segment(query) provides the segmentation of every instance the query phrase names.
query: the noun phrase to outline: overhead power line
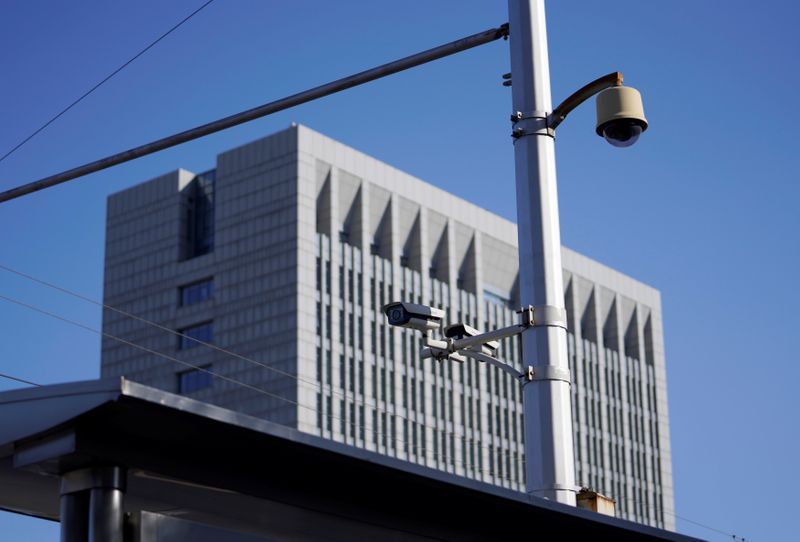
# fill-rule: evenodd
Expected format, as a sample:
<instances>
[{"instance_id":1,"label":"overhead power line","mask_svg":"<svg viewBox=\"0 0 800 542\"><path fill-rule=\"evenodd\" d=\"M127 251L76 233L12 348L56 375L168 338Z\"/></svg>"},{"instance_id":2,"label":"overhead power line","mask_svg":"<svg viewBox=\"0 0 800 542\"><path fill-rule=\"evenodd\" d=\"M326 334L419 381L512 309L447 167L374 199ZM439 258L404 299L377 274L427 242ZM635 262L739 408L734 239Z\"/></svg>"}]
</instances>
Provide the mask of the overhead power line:
<instances>
[{"instance_id":1,"label":"overhead power line","mask_svg":"<svg viewBox=\"0 0 800 542\"><path fill-rule=\"evenodd\" d=\"M315 408L244 382L178 358L94 328L79 322L14 298L0 294L0 299L23 307L137 349L209 375L232 384L242 386L256 392L307 410L343 424L365 432L374 434L379 440L388 437L393 443L395 448L402 449L405 444L418 455L432 458L436 461L447 464L458 465L473 472L487 475L506 482L515 483L512 479L504 476L490 469L480 468L455 458L455 454L439 453L428 448L424 444L414 445L408 441L394 435L392 431L370 428L364 423L357 423L331 413L324 413ZM445 429L440 429L420 424L436 433L451 434ZM388 415L403 418L386 411L382 411ZM474 443L478 442L474 439L467 439ZM33 385L40 385L25 381ZM4 266L0 266L4 269L9 269ZM13 377L9 377L15 380L20 380Z\"/></svg>"},{"instance_id":2,"label":"overhead power line","mask_svg":"<svg viewBox=\"0 0 800 542\"><path fill-rule=\"evenodd\" d=\"M0 299L19 305L102 336L162 358L205 373L225 381L248 388L259 393L291 404L318 414L318 409L213 371L158 351L143 346L13 298L0 294ZM177 335L183 336L205 346L242 360L254 363L264 368L292 378L300 383L312 385L315 389L322 391L318 383L309 381L209 343L192 338L148 320L115 308L59 286L0 264L1 269L67 294ZM496 479L513 484L520 482L491 469L480 468L450 456L444 452L434 452L423 445L409 445L417 455L428 456L429 452L436 461L457 464L470 471L491 476ZM413 422L435 433L442 433L456 437L471 445L503 456L509 451L498 447L492 448L482 445L475 439L410 419L381 408L362 399L363 405L399 419ZM326 417L375 435L381 439L385 434L392 440L397 448L410 443L386 430L382 431L369 427L365 424L347 420L330 413L321 413ZM679 515L649 503L646 508L660 511L675 518L732 538L735 542L746 542L746 538ZM0 377L35 386L42 385L6 374L0 372ZM509 458L509 463L524 468L525 460L521 458ZM634 504L643 504L635 499L617 499ZM336 395L335 391L331 390L332 394Z\"/></svg>"},{"instance_id":3,"label":"overhead power line","mask_svg":"<svg viewBox=\"0 0 800 542\"><path fill-rule=\"evenodd\" d=\"M0 193L0 203L126 162L241 124L378 79L503 38L508 36L508 24L500 26L373 68L298 93L158 140L83 165Z\"/></svg>"},{"instance_id":4,"label":"overhead power line","mask_svg":"<svg viewBox=\"0 0 800 542\"><path fill-rule=\"evenodd\" d=\"M64 114L91 94L101 86L125 68L166 37L181 26L215 0L208 0L202 5L168 30L108 75L54 116L2 156L0 162L4 160L42 131Z\"/></svg>"},{"instance_id":5,"label":"overhead power line","mask_svg":"<svg viewBox=\"0 0 800 542\"><path fill-rule=\"evenodd\" d=\"M679 515L657 506L654 504L646 504L642 501L631 498L626 499L622 498L617 499L617 501L626 502L635 506L642 505L649 510L659 511L672 517L719 534L729 537L735 542L749 542L748 539L735 534Z\"/></svg>"},{"instance_id":6,"label":"overhead power line","mask_svg":"<svg viewBox=\"0 0 800 542\"><path fill-rule=\"evenodd\" d=\"M309 386L319 392L323 391L320 383L308 380L229 350L186 335L157 323L106 304L0 263L0 269L92 304L99 306L177 336L183 337L224 354L256 365ZM276 399L282 400L315 413L321 413L318 409L219 374L210 370L107 333L12 298L0 294L0 298L16 304L157 356L209 374L237 385L241 385ZM475 446L495 454L504 454L508 452L499 447L491 447L483 445L476 439L395 414L375 403L368 402L365 398L355 398L356 402L367 408L374 409L384 414L417 424L432 431L434 435L441 433L454 436L469 446ZM445 463L452 462L476 473L486 474L504 482L515 483L520 482L490 469L479 468L466 462L450 457L445 453L432 452L432 457ZM652 504L646 504L648 509L662 512L675 518L732 538L735 542L746 542L746 538L679 515ZM406 441L386 431L381 431L353 421L343 420L346 425L374 434L381 438L386 434L399 449ZM422 445L410 445L417 455L427 455L431 450ZM42 385L1 373L0 376L35 386ZM521 457L508 461L515 466L524 468L525 460ZM322 415L335 421L342 422L342 417L329 413L322 413ZM619 498L617 500L636 505L645 503L632 498L626 499ZM336 390L329 390L332 396L346 398L346 395Z\"/></svg>"},{"instance_id":7,"label":"overhead power line","mask_svg":"<svg viewBox=\"0 0 800 542\"><path fill-rule=\"evenodd\" d=\"M40 387L43 385L33 382L20 378L10 375L4 373L0 373L0 377L15 381L26 384L34 386Z\"/></svg>"},{"instance_id":8,"label":"overhead power line","mask_svg":"<svg viewBox=\"0 0 800 542\"><path fill-rule=\"evenodd\" d=\"M341 399L348 399L347 393L333 389L325 390L321 382L309 380L230 350L185 334L155 322L83 295L58 285L12 268L0 263L0 269L41 285L55 290L150 326L162 331L243 361L250 363L277 374L294 380L300 385L304 385L320 393L327 391L334 397ZM455 432L392 412L386 407L382 407L376 402L370 402L363 396L354 398L356 404L365 408L369 408L404 421L417 424L436 433L441 433L452 436L468 445L492 452L496 451L489 446L478 443L476 439L468 437L467 434L460 435Z\"/></svg>"}]
</instances>

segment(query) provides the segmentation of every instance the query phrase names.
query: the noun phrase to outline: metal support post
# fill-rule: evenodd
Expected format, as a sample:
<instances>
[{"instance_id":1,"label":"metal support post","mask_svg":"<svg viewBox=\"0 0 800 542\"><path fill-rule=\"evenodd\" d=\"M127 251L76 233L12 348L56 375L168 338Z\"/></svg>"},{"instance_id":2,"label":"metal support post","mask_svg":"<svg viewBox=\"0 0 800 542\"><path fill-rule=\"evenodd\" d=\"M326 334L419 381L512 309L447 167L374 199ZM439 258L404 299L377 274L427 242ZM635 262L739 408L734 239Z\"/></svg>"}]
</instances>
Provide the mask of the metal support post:
<instances>
[{"instance_id":1,"label":"metal support post","mask_svg":"<svg viewBox=\"0 0 800 542\"><path fill-rule=\"evenodd\" d=\"M64 474L61 480L61 542L123 542L123 524L124 520L123 499L126 483L126 475L124 469L117 467L98 467L75 470Z\"/></svg>"},{"instance_id":2,"label":"metal support post","mask_svg":"<svg viewBox=\"0 0 800 542\"><path fill-rule=\"evenodd\" d=\"M89 542L123 542L123 515L122 498L123 494L121 490L113 487L98 487L92 489L90 495L89 518Z\"/></svg>"},{"instance_id":3,"label":"metal support post","mask_svg":"<svg viewBox=\"0 0 800 542\"><path fill-rule=\"evenodd\" d=\"M60 538L61 542L87 542L88 538L89 494L88 490L72 493L62 493L60 500Z\"/></svg>"},{"instance_id":4,"label":"metal support post","mask_svg":"<svg viewBox=\"0 0 800 542\"><path fill-rule=\"evenodd\" d=\"M551 100L544 6L544 0L508 0L513 108L512 117L515 121L514 137L519 251L521 305L564 307L564 301L553 132L547 127L547 116L551 109ZM529 381L523 388L523 401L525 433L526 489L528 493L575 506L576 489L575 485L570 387L568 379L547 377L553 374L569 374L565 326L553 325L528 327L522 334L523 366L532 366L534 372L545 376Z\"/></svg>"}]
</instances>

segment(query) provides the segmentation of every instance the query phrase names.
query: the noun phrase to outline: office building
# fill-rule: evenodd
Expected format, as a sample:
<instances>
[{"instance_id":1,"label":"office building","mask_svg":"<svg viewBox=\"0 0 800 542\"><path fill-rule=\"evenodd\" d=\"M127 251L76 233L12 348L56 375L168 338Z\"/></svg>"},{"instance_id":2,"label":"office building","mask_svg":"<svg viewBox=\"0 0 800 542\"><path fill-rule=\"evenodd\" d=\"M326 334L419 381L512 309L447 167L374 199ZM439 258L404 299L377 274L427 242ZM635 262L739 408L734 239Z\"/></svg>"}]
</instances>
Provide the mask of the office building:
<instances>
[{"instance_id":1,"label":"office building","mask_svg":"<svg viewBox=\"0 0 800 542\"><path fill-rule=\"evenodd\" d=\"M104 337L102 352L102 376L120 375L344 443L515 490L524 490L521 396L516 381L487 364L420 360L420 336L388 325L380 309L386 302L403 299L446 309L447 323L464 322L484 331L516 322L518 267L515 224L307 128L296 125L271 136L218 155L215 170L196 174L180 169L113 195L108 200L104 303L157 324L160 328L110 309L104 310L103 331L140 347ZM565 248L562 252L571 368L577 482L617 499L618 516L673 530L673 497L664 351L659 291ZM511 339L502 342L498 357L520 367L518 341Z\"/></svg>"}]
</instances>

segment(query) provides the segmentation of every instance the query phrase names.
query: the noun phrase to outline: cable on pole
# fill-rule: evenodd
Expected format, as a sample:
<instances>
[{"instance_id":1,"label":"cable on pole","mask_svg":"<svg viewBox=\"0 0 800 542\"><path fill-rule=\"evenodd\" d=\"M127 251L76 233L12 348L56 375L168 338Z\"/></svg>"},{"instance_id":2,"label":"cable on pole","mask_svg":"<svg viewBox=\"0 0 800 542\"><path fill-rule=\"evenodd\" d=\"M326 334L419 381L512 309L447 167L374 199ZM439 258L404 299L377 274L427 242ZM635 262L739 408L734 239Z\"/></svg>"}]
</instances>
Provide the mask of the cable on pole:
<instances>
[{"instance_id":1,"label":"cable on pole","mask_svg":"<svg viewBox=\"0 0 800 542\"><path fill-rule=\"evenodd\" d=\"M214 1L215 0L209 0L203 4L148 45L95 85L67 106L2 156L0 162L4 160L68 111L87 97L109 80L178 28Z\"/></svg>"},{"instance_id":2,"label":"cable on pole","mask_svg":"<svg viewBox=\"0 0 800 542\"><path fill-rule=\"evenodd\" d=\"M188 130L82 165L0 193L0 203L60 184L73 179L151 154L253 120L384 77L503 38L508 36L508 24L500 26L373 68L337 80Z\"/></svg>"}]
</instances>

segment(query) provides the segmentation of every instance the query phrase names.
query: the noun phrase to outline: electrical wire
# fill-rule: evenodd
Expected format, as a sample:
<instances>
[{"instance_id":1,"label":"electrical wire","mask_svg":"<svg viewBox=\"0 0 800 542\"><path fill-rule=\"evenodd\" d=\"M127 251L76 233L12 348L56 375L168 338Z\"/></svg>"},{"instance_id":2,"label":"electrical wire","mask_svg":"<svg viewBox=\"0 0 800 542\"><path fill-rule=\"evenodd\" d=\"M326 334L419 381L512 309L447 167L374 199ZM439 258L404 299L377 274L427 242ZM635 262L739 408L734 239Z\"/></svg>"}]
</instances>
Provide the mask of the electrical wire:
<instances>
[{"instance_id":1,"label":"electrical wire","mask_svg":"<svg viewBox=\"0 0 800 542\"><path fill-rule=\"evenodd\" d=\"M344 419L329 413L325 414L314 408L243 382L233 378L217 373L206 368L149 348L62 316L19 300L0 294L1 299L39 313L138 349L150 354L169 360L228 382L245 387L273 398L287 402L300 408L304 408L312 412L349 425L356 429L375 434L377 439L381 440L389 436L397 449L403 449L399 444L407 444L406 440L391 435L389 431L382 432ZM430 454L433 459L447 465L461 465L465 470L487 474L491 477L512 483L519 483L518 481L498 476L495 472L484 469L477 469L469 467L466 463L444 453L438 454L434 452ZM415 450L415 455L424 455L426 460L431 450L413 445L409 447ZM444 432L442 429L430 428L435 431Z\"/></svg>"},{"instance_id":2,"label":"electrical wire","mask_svg":"<svg viewBox=\"0 0 800 542\"><path fill-rule=\"evenodd\" d=\"M214 1L215 0L207 0L206 2L183 19L161 35L156 39L87 91L58 113L36 130L7 152L0 159L0 163L4 160L68 111L87 97L109 80L182 25Z\"/></svg>"},{"instance_id":3,"label":"electrical wire","mask_svg":"<svg viewBox=\"0 0 800 542\"><path fill-rule=\"evenodd\" d=\"M309 410L316 414L322 414L334 420L348 424L355 429L371 432L381 439L385 436L390 436L390 432L381 432L331 414L324 414L317 409L226 376L166 354L151 349L80 323L21 301L0 294L0 298L62 321L152 354L200 371L229 382L246 387L255 391ZM430 455L437 461L454 466L459 465L471 474L476 473L487 475L496 480L519 485L521 481L502 476L497 470L477 469L467 463L446 455L434 452ZM646 509L660 512L681 520L731 538L736 542L748 542L743 537L682 516L648 503ZM82 298L82 296L14 270L0 264L0 268ZM408 447L426 461L430 450L417 445ZM410 442L395 436L391 436L396 449L403 449L405 444ZM42 385L1 373L1 377L36 386ZM525 462L523 458L513 460L509 461L517 467L524 466ZM624 502L637 506L645 503L632 499L620 499ZM449 435L445 430L420 424L436 432ZM484 448L493 452L503 451ZM475 445L476 439L468 439ZM382 411L388 415L395 415L386 411ZM147 321L131 315L138 320ZM466 478L471 478L466 475L460 475Z\"/></svg>"},{"instance_id":4,"label":"electrical wire","mask_svg":"<svg viewBox=\"0 0 800 542\"><path fill-rule=\"evenodd\" d=\"M0 294L0 299L10 302L70 324L141 350L147 353L155 355L203 372L217 378L241 385L268 396L274 398L282 400L298 406L303 406L315 411L312 407L307 407L293 400L272 393L257 387L220 374L186 361L143 346L91 327L71 319L59 315L13 298Z\"/></svg>"},{"instance_id":5,"label":"electrical wire","mask_svg":"<svg viewBox=\"0 0 800 542\"><path fill-rule=\"evenodd\" d=\"M675 518L705 529L712 531L730 538L736 542L747 542L748 539L737 535L733 533L722 530L700 522L684 517L652 504L646 504L638 500L629 498L627 499L619 499L620 501L625 502L634 506L645 505L645 508L658 512L669 515Z\"/></svg>"},{"instance_id":6,"label":"electrical wire","mask_svg":"<svg viewBox=\"0 0 800 542\"><path fill-rule=\"evenodd\" d=\"M213 376L287 402L319 414L319 410L248 384L242 382L168 355L134 343L105 332L100 331L75 321L15 299L0 294L0 298L62 321L152 354L203 372ZM448 457L444 454L437 454L433 452L432 457L436 460L446 464L460 465L471 473L478 473L490 476L496 480L509 483L513 485L522 483L522 481L502 476L497 471L471 468L468 463ZM651 504L647 504L646 508L655 512L659 511L678 519L731 538L736 542L747 542L746 538L679 515ZM370 432L382 438L390 432L384 433L353 422L349 422L332 414L322 414L334 420L352 425L356 429ZM422 448L420 444L409 448L414 450L414 454L422 457L424 461L430 449ZM36 386L42 385L6 374L0 373L1 377ZM637 506L645 503L632 499L615 499ZM395 444L406 444L410 442L398 437L391 437ZM524 468L525 458L508 461ZM450 434L444 430L419 424L423 426L446 435ZM0 264L0 268L24 276L25 275ZM54 285L52 286L67 293L71 293ZM35 278L29 277L38 282L46 283ZM469 475L460 476L470 479ZM476 439L469 439L474 444ZM401 445L394 448L402 449ZM394 414L383 411L389 415Z\"/></svg>"},{"instance_id":7,"label":"electrical wire","mask_svg":"<svg viewBox=\"0 0 800 542\"><path fill-rule=\"evenodd\" d=\"M152 321L93 299L63 287L17 270L0 263L0 269L81 300L112 311L183 339L187 339L195 343L243 361L248 362L301 383L320 393L328 392L339 399L349 400L348 393L332 389L325 391L323 383L307 380L298 376L208 342L187 335ZM359 397L354 394L354 403L358 406L362 406L396 418L397 419L417 424L432 431L452 435L466 444L468 440L476 442L465 435L459 435L454 432L434 426L391 412L386 408L381 408L379 404L368 402L364 396ZM479 445L479 449L483 449L491 453L496 453L498 447L491 447L484 445Z\"/></svg>"},{"instance_id":8,"label":"electrical wire","mask_svg":"<svg viewBox=\"0 0 800 542\"><path fill-rule=\"evenodd\" d=\"M22 383L27 384L34 386L40 387L43 385L33 382L27 380L3 373L0 373L0 377L15 381Z\"/></svg>"}]
</instances>

